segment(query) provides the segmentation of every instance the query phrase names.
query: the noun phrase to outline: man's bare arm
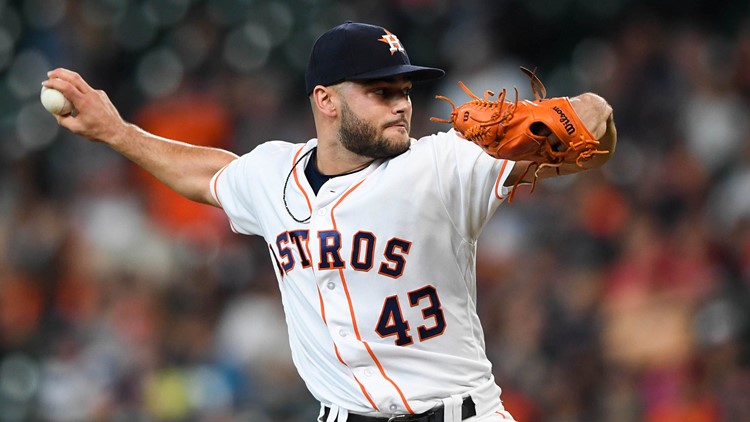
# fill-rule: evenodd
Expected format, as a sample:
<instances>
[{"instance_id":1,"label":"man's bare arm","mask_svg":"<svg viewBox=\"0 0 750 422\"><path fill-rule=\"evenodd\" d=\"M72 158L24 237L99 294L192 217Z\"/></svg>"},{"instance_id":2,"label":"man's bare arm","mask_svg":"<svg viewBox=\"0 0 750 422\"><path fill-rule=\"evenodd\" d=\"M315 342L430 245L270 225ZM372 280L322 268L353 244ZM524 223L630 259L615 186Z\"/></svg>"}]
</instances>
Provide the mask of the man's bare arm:
<instances>
[{"instance_id":1,"label":"man's bare arm","mask_svg":"<svg viewBox=\"0 0 750 422\"><path fill-rule=\"evenodd\" d=\"M43 86L56 89L64 94L73 104L76 111L73 115L55 116L59 125L92 141L104 143L153 175L179 194L193 201L218 206L210 192L210 180L216 172L238 157L234 154L222 149L192 145L182 142L159 137L123 120L105 92L93 89L78 73L66 69L58 68L48 73L49 79L43 82Z\"/></svg>"}]
</instances>

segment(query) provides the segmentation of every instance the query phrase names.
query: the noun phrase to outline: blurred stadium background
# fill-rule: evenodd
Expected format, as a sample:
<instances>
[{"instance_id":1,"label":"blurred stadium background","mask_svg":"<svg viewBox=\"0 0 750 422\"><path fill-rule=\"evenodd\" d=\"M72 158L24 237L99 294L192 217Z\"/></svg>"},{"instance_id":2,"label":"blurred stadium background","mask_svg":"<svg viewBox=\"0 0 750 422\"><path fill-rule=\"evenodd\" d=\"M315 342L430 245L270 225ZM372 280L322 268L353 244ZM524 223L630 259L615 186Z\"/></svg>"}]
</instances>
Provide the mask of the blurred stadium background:
<instances>
[{"instance_id":1,"label":"blurred stadium background","mask_svg":"<svg viewBox=\"0 0 750 422\"><path fill-rule=\"evenodd\" d=\"M603 170L543 183L530 195L522 190L511 206L503 206L488 225L482 239L478 264L480 303L488 350L507 405L520 422L685 422L750 421L750 15L748 1L542 0L535 1L421 0L357 1L271 0L0 0L0 421L313 421L318 407L292 368L282 310L263 241L231 234L221 212L180 200L104 146L89 143L60 129L39 103L40 84L47 70L61 65L80 72L93 86L106 90L125 118L161 135L244 153L269 138L303 142L314 134L302 77L308 52L318 34L345 20L369 21L387 27L401 38L414 62L447 68L447 78L415 89L414 136L444 129L427 118L446 114L445 104L431 99L437 93L463 98L455 83L460 79L477 92L517 86L524 97L530 94L518 66L535 67L552 97L590 90L602 94L614 106L619 135L618 153Z\"/></svg>"}]
</instances>

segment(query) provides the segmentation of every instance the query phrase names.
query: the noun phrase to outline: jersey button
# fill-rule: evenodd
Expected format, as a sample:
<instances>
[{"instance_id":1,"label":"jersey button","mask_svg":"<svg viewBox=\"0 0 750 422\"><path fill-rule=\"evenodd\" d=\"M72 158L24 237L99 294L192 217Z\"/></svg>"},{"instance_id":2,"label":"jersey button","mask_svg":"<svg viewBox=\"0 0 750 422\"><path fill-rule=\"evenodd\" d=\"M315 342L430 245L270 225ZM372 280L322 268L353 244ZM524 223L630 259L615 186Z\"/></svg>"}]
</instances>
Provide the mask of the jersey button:
<instances>
[{"instance_id":1,"label":"jersey button","mask_svg":"<svg viewBox=\"0 0 750 422\"><path fill-rule=\"evenodd\" d=\"M340 331L339 329L339 334L341 337L345 337L347 336L347 332L343 329L341 329Z\"/></svg>"},{"instance_id":2,"label":"jersey button","mask_svg":"<svg viewBox=\"0 0 750 422\"><path fill-rule=\"evenodd\" d=\"M331 282L327 283L327 287L330 291L331 290L335 289L335 283Z\"/></svg>"},{"instance_id":3,"label":"jersey button","mask_svg":"<svg viewBox=\"0 0 750 422\"><path fill-rule=\"evenodd\" d=\"M327 208L322 208L318 210L318 215L322 216L325 215L326 215L327 210L325 209Z\"/></svg>"},{"instance_id":4,"label":"jersey button","mask_svg":"<svg viewBox=\"0 0 750 422\"><path fill-rule=\"evenodd\" d=\"M372 376L372 370L368 368L369 369L365 369L364 372L365 376L370 377Z\"/></svg>"},{"instance_id":5,"label":"jersey button","mask_svg":"<svg viewBox=\"0 0 750 422\"><path fill-rule=\"evenodd\" d=\"M393 412L395 412L398 408L396 404L391 404L389 407L389 409Z\"/></svg>"}]
</instances>

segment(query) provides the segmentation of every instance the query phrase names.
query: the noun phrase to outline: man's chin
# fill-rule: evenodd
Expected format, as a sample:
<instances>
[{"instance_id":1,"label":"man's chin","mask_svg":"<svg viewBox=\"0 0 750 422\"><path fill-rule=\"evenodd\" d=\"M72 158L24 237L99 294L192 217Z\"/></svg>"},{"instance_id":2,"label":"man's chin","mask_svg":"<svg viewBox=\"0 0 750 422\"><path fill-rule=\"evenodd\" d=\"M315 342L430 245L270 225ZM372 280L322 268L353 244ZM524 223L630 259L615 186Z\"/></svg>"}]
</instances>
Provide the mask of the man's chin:
<instances>
[{"instance_id":1,"label":"man's chin","mask_svg":"<svg viewBox=\"0 0 750 422\"><path fill-rule=\"evenodd\" d=\"M411 141L409 134L409 132L404 129L400 128L391 128L387 129L392 133L385 135L391 145L405 145L408 147Z\"/></svg>"},{"instance_id":2,"label":"man's chin","mask_svg":"<svg viewBox=\"0 0 750 422\"><path fill-rule=\"evenodd\" d=\"M367 154L370 158L377 159L386 159L395 157L404 153L409 150L411 143L409 139L405 141L401 141L397 142L392 141L387 148L381 148L374 150L369 151L369 154Z\"/></svg>"},{"instance_id":3,"label":"man's chin","mask_svg":"<svg viewBox=\"0 0 750 422\"><path fill-rule=\"evenodd\" d=\"M398 136L391 137L389 140L389 144L391 148L397 155L402 153L407 150L411 144L411 140L407 132Z\"/></svg>"},{"instance_id":4,"label":"man's chin","mask_svg":"<svg viewBox=\"0 0 750 422\"><path fill-rule=\"evenodd\" d=\"M409 150L411 144L410 139L408 139L404 142L398 143L398 147L394 146L391 150L389 156L388 154L388 158L391 158L400 155Z\"/></svg>"}]
</instances>

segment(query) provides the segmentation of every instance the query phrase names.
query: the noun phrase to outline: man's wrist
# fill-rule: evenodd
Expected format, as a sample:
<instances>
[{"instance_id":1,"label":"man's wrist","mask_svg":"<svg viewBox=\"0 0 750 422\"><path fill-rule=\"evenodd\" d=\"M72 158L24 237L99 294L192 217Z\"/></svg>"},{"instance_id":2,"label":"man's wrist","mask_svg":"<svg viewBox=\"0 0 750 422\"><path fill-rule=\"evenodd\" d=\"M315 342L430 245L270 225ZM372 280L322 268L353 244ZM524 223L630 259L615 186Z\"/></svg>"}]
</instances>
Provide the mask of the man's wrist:
<instances>
[{"instance_id":1,"label":"man's wrist","mask_svg":"<svg viewBox=\"0 0 750 422\"><path fill-rule=\"evenodd\" d=\"M144 132L141 129L135 125L127 122L122 122L113 128L112 132L101 137L102 138L97 140L117 150L127 149L127 145Z\"/></svg>"}]
</instances>

